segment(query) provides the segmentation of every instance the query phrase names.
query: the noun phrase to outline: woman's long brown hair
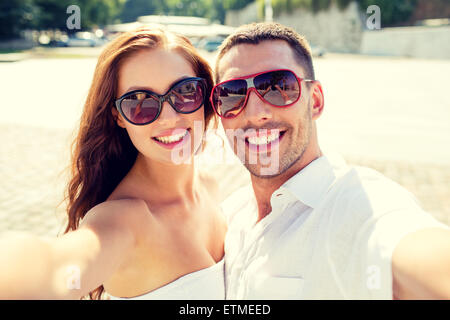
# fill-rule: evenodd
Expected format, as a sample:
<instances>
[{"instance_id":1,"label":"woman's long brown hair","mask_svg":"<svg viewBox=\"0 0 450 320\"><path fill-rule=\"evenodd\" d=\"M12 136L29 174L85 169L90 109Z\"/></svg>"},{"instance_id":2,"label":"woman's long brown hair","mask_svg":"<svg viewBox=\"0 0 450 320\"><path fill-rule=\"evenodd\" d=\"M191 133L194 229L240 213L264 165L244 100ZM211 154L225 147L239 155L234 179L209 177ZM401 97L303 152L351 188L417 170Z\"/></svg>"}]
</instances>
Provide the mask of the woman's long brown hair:
<instances>
[{"instance_id":1,"label":"woman's long brown hair","mask_svg":"<svg viewBox=\"0 0 450 320\"><path fill-rule=\"evenodd\" d=\"M213 84L212 71L207 62L200 56L187 38L156 27L144 27L121 35L113 40L104 50L99 57L94 74L93 80L85 103L76 139L72 144L71 177L66 193L66 198L68 202L68 223L64 233L69 232L78 228L80 222L88 211L98 204L104 202L129 171L134 163L138 152L132 143L125 129L118 126L112 112L117 95L118 72L122 61L131 55L142 50L150 50L158 47L179 52L192 66L196 76L205 78L207 82L207 92L211 91ZM204 107L206 128L212 125L217 126L217 119L207 98ZM88 294L91 299L101 299L105 288L101 286Z\"/></svg>"}]
</instances>

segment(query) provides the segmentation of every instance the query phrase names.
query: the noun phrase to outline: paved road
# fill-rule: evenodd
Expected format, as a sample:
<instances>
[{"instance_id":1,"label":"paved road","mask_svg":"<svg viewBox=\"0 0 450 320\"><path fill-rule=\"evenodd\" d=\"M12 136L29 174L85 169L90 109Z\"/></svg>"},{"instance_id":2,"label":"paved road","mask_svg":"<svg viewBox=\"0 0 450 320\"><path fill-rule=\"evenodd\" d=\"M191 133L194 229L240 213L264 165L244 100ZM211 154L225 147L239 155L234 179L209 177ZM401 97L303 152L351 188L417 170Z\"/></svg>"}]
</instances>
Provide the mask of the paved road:
<instances>
[{"instance_id":1,"label":"paved road","mask_svg":"<svg viewBox=\"0 0 450 320\"><path fill-rule=\"evenodd\" d=\"M326 106L323 116L318 122L320 142L327 148L339 151L352 163L365 165L375 168L406 187L416 195L426 209L441 221L450 224L450 109L450 96L445 94L448 85L446 79L450 71L450 61L374 58L334 55L316 61L316 75L324 86ZM61 225L64 219L64 206L56 207L63 198L64 187L67 181L66 176L62 171L68 164L69 147L73 130L77 124L97 60L91 58L81 59L38 59L9 63L0 63L0 94L2 98L0 124L0 232L8 230L27 230L41 235L56 234L62 230ZM221 182L230 189L232 181L242 173L238 169Z\"/></svg>"},{"instance_id":2,"label":"paved road","mask_svg":"<svg viewBox=\"0 0 450 320\"><path fill-rule=\"evenodd\" d=\"M449 90L447 76L450 71L450 61L386 58L372 58L353 56L342 56L334 58L318 60L316 64L317 76L323 83L325 94L326 108L319 125L323 142L347 154L362 155L380 159L411 161L415 163L439 163L445 165L450 164L450 96L445 93Z\"/></svg>"}]
</instances>

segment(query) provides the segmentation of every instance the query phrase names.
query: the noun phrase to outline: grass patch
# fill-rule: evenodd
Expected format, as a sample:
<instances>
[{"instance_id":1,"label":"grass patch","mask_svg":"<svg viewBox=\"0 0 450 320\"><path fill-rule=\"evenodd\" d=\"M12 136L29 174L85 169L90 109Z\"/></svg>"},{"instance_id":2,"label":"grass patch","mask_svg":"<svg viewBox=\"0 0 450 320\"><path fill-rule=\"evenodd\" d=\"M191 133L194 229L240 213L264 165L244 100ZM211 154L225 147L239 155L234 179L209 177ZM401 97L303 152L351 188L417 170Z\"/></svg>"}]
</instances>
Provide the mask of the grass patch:
<instances>
[{"instance_id":1,"label":"grass patch","mask_svg":"<svg viewBox=\"0 0 450 320\"><path fill-rule=\"evenodd\" d=\"M5 54L16 53L20 53L25 51L25 50L9 49L1 49L0 47L0 54Z\"/></svg>"}]
</instances>

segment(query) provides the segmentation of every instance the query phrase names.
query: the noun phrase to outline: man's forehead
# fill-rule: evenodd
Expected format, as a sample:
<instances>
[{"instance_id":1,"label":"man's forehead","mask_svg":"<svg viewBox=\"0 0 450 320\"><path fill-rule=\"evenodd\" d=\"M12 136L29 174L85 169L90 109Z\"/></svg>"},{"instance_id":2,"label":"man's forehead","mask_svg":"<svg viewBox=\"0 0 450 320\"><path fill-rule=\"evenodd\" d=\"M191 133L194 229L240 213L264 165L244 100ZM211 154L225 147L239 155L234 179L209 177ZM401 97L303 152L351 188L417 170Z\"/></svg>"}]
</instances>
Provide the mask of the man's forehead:
<instances>
[{"instance_id":1,"label":"man's forehead","mask_svg":"<svg viewBox=\"0 0 450 320\"><path fill-rule=\"evenodd\" d=\"M219 62L218 69L219 81L223 81L256 73L268 70L281 69L291 69L300 77L304 77L304 69L300 66L295 58L293 50L288 43L282 40L275 40L273 41L264 41L258 44L240 44L233 46L230 50L225 53Z\"/></svg>"}]
</instances>

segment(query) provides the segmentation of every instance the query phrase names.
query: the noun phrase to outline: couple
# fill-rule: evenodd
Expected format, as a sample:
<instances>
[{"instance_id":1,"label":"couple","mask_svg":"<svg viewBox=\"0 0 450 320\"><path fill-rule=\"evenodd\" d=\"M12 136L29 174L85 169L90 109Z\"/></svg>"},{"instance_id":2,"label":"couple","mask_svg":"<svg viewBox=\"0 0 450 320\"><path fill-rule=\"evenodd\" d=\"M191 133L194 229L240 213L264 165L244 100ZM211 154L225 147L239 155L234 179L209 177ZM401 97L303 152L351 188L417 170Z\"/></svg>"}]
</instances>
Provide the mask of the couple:
<instances>
[{"instance_id":1,"label":"couple","mask_svg":"<svg viewBox=\"0 0 450 320\"><path fill-rule=\"evenodd\" d=\"M215 68L215 82L210 68L186 38L157 28L144 28L124 34L112 41L100 56L85 106L73 154L72 177L68 189L69 201L67 234L51 240L25 235L5 240L1 255L5 261L0 268L1 298L78 299L88 294L93 298L160 299L367 299L450 298L450 230L422 210L406 190L371 169L348 167L343 160L322 154L318 142L315 122L323 112L324 98L321 85L315 78L309 46L305 39L289 28L275 23L258 23L239 27L220 47ZM222 203L216 182L196 169L193 156L203 149L203 133L209 128L217 128L218 116L235 152L251 174L251 185L236 191ZM182 165L173 163L173 153L187 145L191 151ZM276 154L276 166L263 173L267 154ZM79 276L78 287L68 286L69 276Z\"/></svg>"}]
</instances>

